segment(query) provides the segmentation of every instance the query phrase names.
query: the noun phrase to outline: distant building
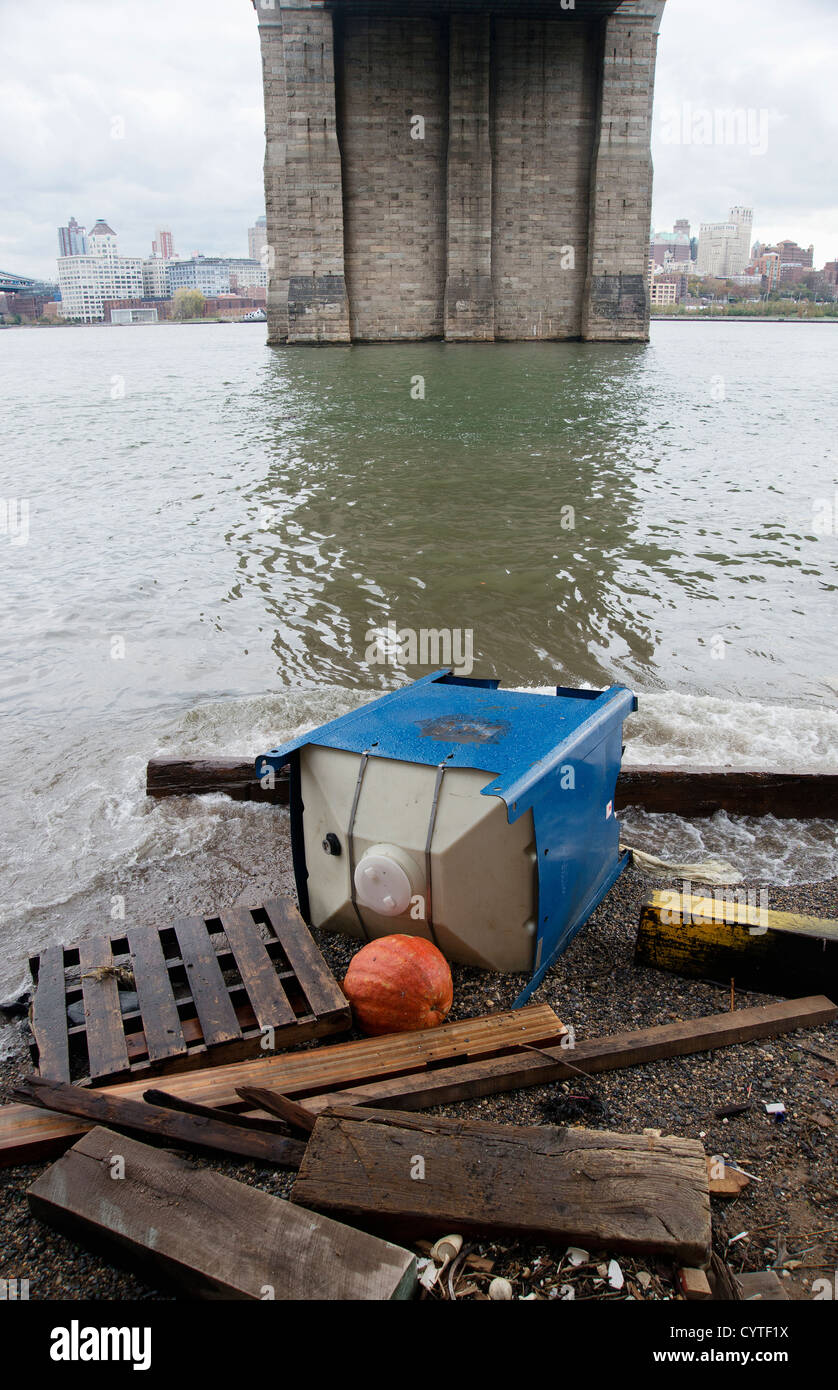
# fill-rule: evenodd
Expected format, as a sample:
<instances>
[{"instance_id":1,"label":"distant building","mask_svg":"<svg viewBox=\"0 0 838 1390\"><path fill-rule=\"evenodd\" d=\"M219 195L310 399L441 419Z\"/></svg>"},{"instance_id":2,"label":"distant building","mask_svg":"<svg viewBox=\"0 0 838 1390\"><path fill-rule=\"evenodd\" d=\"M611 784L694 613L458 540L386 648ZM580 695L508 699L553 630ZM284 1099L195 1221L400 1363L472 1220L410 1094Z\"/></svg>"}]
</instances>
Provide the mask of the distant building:
<instances>
[{"instance_id":1,"label":"distant building","mask_svg":"<svg viewBox=\"0 0 838 1390\"><path fill-rule=\"evenodd\" d=\"M172 306L169 301L152 302L141 299L131 300L106 300L103 305L105 321L118 324L155 322L170 319Z\"/></svg>"},{"instance_id":2,"label":"distant building","mask_svg":"<svg viewBox=\"0 0 838 1390\"><path fill-rule=\"evenodd\" d=\"M248 229L248 254L250 259L256 261L261 265L266 265L266 249L268 244L267 225L266 215L257 218L255 224Z\"/></svg>"},{"instance_id":3,"label":"distant building","mask_svg":"<svg viewBox=\"0 0 838 1390\"><path fill-rule=\"evenodd\" d=\"M61 314L64 318L89 322L102 322L105 317L104 304L105 300L126 300L143 299L142 259L138 257L123 257L119 255L116 234L104 220L99 219L87 237L88 253L62 256L58 260L58 277L61 296Z\"/></svg>"},{"instance_id":4,"label":"distant building","mask_svg":"<svg viewBox=\"0 0 838 1390\"><path fill-rule=\"evenodd\" d=\"M650 255L657 265L663 266L669 263L680 263L689 262L692 258L692 247L690 235L690 222L685 219L678 219L672 232L658 232L653 235L650 246Z\"/></svg>"},{"instance_id":5,"label":"distant building","mask_svg":"<svg viewBox=\"0 0 838 1390\"><path fill-rule=\"evenodd\" d=\"M142 261L143 297L151 299L166 299L169 295L167 270L169 262L159 255L155 255Z\"/></svg>"},{"instance_id":6,"label":"distant building","mask_svg":"<svg viewBox=\"0 0 838 1390\"><path fill-rule=\"evenodd\" d=\"M175 256L172 230L166 229L157 229L152 245L153 256L162 258L164 260L172 260Z\"/></svg>"},{"instance_id":7,"label":"distant building","mask_svg":"<svg viewBox=\"0 0 838 1390\"><path fill-rule=\"evenodd\" d=\"M668 305L678 302L679 296L677 283L675 279L671 279L664 276L654 280L652 284L650 301L652 306Z\"/></svg>"},{"instance_id":8,"label":"distant building","mask_svg":"<svg viewBox=\"0 0 838 1390\"><path fill-rule=\"evenodd\" d=\"M825 283L838 290L838 260L826 263L822 273L824 278Z\"/></svg>"},{"instance_id":9,"label":"distant building","mask_svg":"<svg viewBox=\"0 0 838 1390\"><path fill-rule=\"evenodd\" d=\"M814 269L814 246L810 245L806 251L796 243L790 240L782 240L775 247L767 248L778 253L781 265L791 264L810 269Z\"/></svg>"},{"instance_id":10,"label":"distant building","mask_svg":"<svg viewBox=\"0 0 838 1390\"><path fill-rule=\"evenodd\" d=\"M70 218L67 226L58 228L59 253L62 257L87 254L88 249L86 229L78 224L75 218Z\"/></svg>"},{"instance_id":11,"label":"distant building","mask_svg":"<svg viewBox=\"0 0 838 1390\"><path fill-rule=\"evenodd\" d=\"M122 325L158 323L158 312L156 306L129 306L122 308L114 308L110 310L110 323Z\"/></svg>"},{"instance_id":12,"label":"distant building","mask_svg":"<svg viewBox=\"0 0 838 1390\"><path fill-rule=\"evenodd\" d=\"M207 297L256 288L267 289L267 270L254 259L206 257L197 256L187 260L169 262L167 269L168 292L171 297L179 289L198 289Z\"/></svg>"},{"instance_id":13,"label":"distant building","mask_svg":"<svg viewBox=\"0 0 838 1390\"><path fill-rule=\"evenodd\" d=\"M702 223L700 228L697 269L699 274L723 279L744 275L750 260L750 254L753 223L753 209L735 206L731 209L729 221L725 223Z\"/></svg>"}]
</instances>

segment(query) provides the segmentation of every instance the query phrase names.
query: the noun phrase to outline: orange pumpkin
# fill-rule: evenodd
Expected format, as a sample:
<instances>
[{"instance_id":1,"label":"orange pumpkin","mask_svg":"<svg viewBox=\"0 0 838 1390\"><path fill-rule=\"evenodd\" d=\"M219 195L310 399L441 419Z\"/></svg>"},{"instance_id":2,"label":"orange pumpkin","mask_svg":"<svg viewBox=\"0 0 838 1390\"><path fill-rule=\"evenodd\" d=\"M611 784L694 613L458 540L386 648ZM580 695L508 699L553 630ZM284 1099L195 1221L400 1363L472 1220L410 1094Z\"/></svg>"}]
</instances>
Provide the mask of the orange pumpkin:
<instances>
[{"instance_id":1,"label":"orange pumpkin","mask_svg":"<svg viewBox=\"0 0 838 1390\"><path fill-rule=\"evenodd\" d=\"M448 963L437 947L424 938L395 934L368 943L353 958L343 984L343 989L352 1006L356 1024L361 1031L370 1036L422 1030L442 1024L449 1012L453 1001L453 981Z\"/></svg>"}]
</instances>

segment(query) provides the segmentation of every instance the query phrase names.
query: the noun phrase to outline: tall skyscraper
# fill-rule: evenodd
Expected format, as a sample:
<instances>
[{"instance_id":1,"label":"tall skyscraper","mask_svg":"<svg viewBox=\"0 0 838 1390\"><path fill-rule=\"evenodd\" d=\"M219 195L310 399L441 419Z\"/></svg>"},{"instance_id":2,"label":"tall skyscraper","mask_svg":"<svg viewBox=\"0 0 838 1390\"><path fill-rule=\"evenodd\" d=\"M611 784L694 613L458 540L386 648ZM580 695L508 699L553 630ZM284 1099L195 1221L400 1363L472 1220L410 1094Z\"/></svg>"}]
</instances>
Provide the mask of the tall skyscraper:
<instances>
[{"instance_id":1,"label":"tall skyscraper","mask_svg":"<svg viewBox=\"0 0 838 1390\"><path fill-rule=\"evenodd\" d=\"M67 226L58 228L59 250L60 257L87 254L88 246L85 228L79 225L75 218L71 217Z\"/></svg>"},{"instance_id":2,"label":"tall skyscraper","mask_svg":"<svg viewBox=\"0 0 838 1390\"><path fill-rule=\"evenodd\" d=\"M698 273L723 279L744 274L749 262L753 225L753 209L742 207L733 207L727 223L701 223L698 253Z\"/></svg>"},{"instance_id":3,"label":"tall skyscraper","mask_svg":"<svg viewBox=\"0 0 838 1390\"><path fill-rule=\"evenodd\" d=\"M155 238L152 243L153 254L160 257L165 260L173 259L175 254L174 250L173 237L171 230L163 228L156 231Z\"/></svg>"},{"instance_id":4,"label":"tall skyscraper","mask_svg":"<svg viewBox=\"0 0 838 1390\"><path fill-rule=\"evenodd\" d=\"M250 259L258 261L261 265L265 265L265 250L268 243L266 215L256 219L255 225L248 229L248 255Z\"/></svg>"}]
</instances>

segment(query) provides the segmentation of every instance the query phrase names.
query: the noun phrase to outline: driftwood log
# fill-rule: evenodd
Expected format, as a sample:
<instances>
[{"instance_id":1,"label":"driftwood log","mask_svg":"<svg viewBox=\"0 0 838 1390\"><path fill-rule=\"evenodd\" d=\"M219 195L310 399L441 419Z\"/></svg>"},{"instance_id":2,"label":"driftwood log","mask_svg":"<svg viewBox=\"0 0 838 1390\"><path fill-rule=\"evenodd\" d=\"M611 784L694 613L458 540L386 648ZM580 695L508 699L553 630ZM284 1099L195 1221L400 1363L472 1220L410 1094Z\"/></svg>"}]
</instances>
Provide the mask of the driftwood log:
<instances>
[{"instance_id":1,"label":"driftwood log","mask_svg":"<svg viewBox=\"0 0 838 1390\"><path fill-rule=\"evenodd\" d=\"M676 814L685 818L705 818L723 810L731 815L772 816L783 819L838 819L838 773L776 773L745 769L650 767L623 767L619 777L616 796L616 810L635 805L651 812ZM286 805L289 798L288 776L276 774L272 786L261 785L252 759L207 759L195 760L155 758L147 766L147 794L154 798L222 793L236 800Z\"/></svg>"}]
</instances>

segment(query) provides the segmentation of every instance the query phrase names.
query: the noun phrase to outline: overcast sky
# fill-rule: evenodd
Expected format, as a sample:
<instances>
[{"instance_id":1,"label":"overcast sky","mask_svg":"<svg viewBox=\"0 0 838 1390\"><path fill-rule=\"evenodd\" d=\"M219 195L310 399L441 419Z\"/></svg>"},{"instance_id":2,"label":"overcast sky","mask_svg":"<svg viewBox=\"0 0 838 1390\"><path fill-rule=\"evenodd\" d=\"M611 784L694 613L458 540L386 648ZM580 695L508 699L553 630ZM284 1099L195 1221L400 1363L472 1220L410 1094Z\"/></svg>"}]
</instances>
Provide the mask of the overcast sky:
<instances>
[{"instance_id":1,"label":"overcast sky","mask_svg":"<svg viewBox=\"0 0 838 1390\"><path fill-rule=\"evenodd\" d=\"M66 0L46 5L28 0L0 0L0 268L54 279L58 226L73 216L89 227L101 215L116 230L123 254L148 254L156 226L171 226L179 253L247 254L246 229L262 211L263 104L256 18L250 0ZM668 0L660 43L654 141L656 229L670 229L675 219L724 220L733 203L755 206L755 236L770 242L786 236L815 246L816 264L838 257L838 103L835 99L838 52L838 0ZM742 112L742 142L725 145L724 113Z\"/></svg>"}]
</instances>

